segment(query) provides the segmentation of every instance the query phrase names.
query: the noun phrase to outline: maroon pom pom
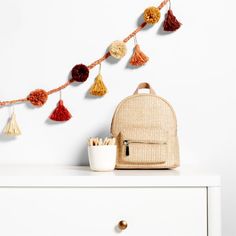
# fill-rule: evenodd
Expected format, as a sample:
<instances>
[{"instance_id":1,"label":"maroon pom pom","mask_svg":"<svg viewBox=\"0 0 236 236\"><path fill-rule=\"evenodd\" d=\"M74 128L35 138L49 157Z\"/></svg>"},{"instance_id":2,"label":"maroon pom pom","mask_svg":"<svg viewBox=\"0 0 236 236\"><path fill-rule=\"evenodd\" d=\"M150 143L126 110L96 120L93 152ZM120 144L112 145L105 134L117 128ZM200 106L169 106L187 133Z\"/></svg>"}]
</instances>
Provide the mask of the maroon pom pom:
<instances>
[{"instance_id":1,"label":"maroon pom pom","mask_svg":"<svg viewBox=\"0 0 236 236\"><path fill-rule=\"evenodd\" d=\"M72 70L71 75L72 73L72 77L75 81L79 82L83 82L86 81L89 75L89 70L87 66L83 64L78 64L80 65L75 65Z\"/></svg>"},{"instance_id":2,"label":"maroon pom pom","mask_svg":"<svg viewBox=\"0 0 236 236\"><path fill-rule=\"evenodd\" d=\"M57 107L56 107L52 113L49 118L52 120L57 121L66 121L70 119L72 117L70 113L67 109L63 104L63 102L61 99L58 103Z\"/></svg>"},{"instance_id":3,"label":"maroon pom pom","mask_svg":"<svg viewBox=\"0 0 236 236\"><path fill-rule=\"evenodd\" d=\"M180 28L181 24L176 18L173 14L172 10L170 9L169 9L166 15L166 17L163 24L164 31L169 31L171 32L176 30Z\"/></svg>"}]
</instances>

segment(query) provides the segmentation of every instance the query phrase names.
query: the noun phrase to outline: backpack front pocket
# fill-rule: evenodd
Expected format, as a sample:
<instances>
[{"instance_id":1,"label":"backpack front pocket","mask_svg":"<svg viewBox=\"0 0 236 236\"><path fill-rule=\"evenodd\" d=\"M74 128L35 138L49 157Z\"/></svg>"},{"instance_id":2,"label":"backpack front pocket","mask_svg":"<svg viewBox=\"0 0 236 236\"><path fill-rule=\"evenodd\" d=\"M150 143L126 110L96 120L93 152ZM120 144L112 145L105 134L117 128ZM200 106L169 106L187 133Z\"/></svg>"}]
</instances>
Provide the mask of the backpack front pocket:
<instances>
[{"instance_id":1,"label":"backpack front pocket","mask_svg":"<svg viewBox=\"0 0 236 236\"><path fill-rule=\"evenodd\" d=\"M168 139L167 141L168 136L166 132L162 129L156 128L133 128L127 129L122 131L120 137L120 143L121 151L120 155L122 162L129 163L136 163L140 164L144 163L149 164L163 164L166 162L168 153Z\"/></svg>"}]
</instances>

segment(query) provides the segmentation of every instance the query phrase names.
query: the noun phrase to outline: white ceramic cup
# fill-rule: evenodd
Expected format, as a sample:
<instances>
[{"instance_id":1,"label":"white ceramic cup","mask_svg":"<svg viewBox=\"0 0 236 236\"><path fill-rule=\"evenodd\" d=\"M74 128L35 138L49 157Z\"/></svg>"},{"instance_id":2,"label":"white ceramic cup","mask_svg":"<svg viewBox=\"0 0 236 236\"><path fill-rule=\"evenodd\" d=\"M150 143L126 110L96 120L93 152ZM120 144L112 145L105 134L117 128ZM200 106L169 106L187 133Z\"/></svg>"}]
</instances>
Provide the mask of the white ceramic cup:
<instances>
[{"instance_id":1,"label":"white ceramic cup","mask_svg":"<svg viewBox=\"0 0 236 236\"><path fill-rule=\"evenodd\" d=\"M91 169L95 171L111 171L115 169L116 161L116 145L102 145L98 146L88 146L88 154L90 166Z\"/></svg>"}]
</instances>

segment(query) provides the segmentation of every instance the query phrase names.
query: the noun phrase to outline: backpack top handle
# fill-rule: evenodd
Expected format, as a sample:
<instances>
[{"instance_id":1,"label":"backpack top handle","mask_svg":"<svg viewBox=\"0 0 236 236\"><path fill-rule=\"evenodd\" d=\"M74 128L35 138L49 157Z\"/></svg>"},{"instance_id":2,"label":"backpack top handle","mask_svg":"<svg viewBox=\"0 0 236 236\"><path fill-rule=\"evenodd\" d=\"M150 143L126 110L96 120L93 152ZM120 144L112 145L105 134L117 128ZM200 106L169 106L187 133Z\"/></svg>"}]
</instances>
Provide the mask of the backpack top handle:
<instances>
[{"instance_id":1,"label":"backpack top handle","mask_svg":"<svg viewBox=\"0 0 236 236\"><path fill-rule=\"evenodd\" d=\"M137 94L139 94L139 90L142 89L149 89L149 94L156 95L155 91L154 90L150 85L150 84L146 82L141 82L143 83L140 83L134 93L134 95Z\"/></svg>"}]
</instances>

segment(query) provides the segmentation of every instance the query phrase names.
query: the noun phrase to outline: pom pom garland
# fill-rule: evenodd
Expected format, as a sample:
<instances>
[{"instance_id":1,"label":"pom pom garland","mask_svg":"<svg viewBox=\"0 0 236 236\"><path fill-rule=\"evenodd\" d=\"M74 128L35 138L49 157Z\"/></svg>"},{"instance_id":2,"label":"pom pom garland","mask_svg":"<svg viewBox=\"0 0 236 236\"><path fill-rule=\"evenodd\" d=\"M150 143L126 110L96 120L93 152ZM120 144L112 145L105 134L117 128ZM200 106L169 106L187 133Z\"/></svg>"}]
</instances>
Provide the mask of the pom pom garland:
<instances>
[{"instance_id":1,"label":"pom pom garland","mask_svg":"<svg viewBox=\"0 0 236 236\"><path fill-rule=\"evenodd\" d=\"M129 63L133 66L140 66L145 65L145 64L149 59L149 57L144 54L140 49L140 46L137 44L136 43L134 50L134 52L131 58Z\"/></svg>"},{"instance_id":2,"label":"pom pom garland","mask_svg":"<svg viewBox=\"0 0 236 236\"><path fill-rule=\"evenodd\" d=\"M72 77L75 81L80 82L85 82L87 79L89 75L89 70L87 66L83 64L77 64L79 65L75 65L72 70L71 75L72 73Z\"/></svg>"},{"instance_id":3,"label":"pom pom garland","mask_svg":"<svg viewBox=\"0 0 236 236\"><path fill-rule=\"evenodd\" d=\"M118 59L123 58L127 51L126 47L126 43L145 27L148 24L153 24L157 22L160 18L160 10L168 3L170 3L170 0L163 0L158 7L150 7L145 10L143 15L144 21L132 32L121 41L116 41L111 44L108 51L104 55L87 66L82 64L77 65L72 68L71 74L71 78L63 84L52 89L48 91L44 91L43 89L37 89L33 91L26 97L4 101L0 101L0 106L6 106L19 103L28 102L35 106L39 107L45 104L47 100L49 95L60 91L64 89L74 82L83 82L87 80L89 75L90 70L104 61L111 56ZM140 49L140 48L137 44L134 49L134 52L130 61L130 65L139 66L145 64L148 58ZM171 10L169 10L166 16L165 22L163 26L164 30L171 31L175 30L179 28L181 24L176 19ZM91 94L95 94L99 95L104 94L108 91L107 90L102 80L100 72L95 80L94 84L91 88ZM59 106L63 105L60 101L58 105Z\"/></svg>"},{"instance_id":4,"label":"pom pom garland","mask_svg":"<svg viewBox=\"0 0 236 236\"><path fill-rule=\"evenodd\" d=\"M127 49L125 43L122 41L117 40L117 41L112 42L110 46L109 47L109 51L112 57L117 58L115 59L120 59L126 55Z\"/></svg>"},{"instance_id":5,"label":"pom pom garland","mask_svg":"<svg viewBox=\"0 0 236 236\"><path fill-rule=\"evenodd\" d=\"M55 121L59 121L63 122L64 121L68 121L72 116L68 110L64 105L62 100L60 99L57 106L49 117L50 119Z\"/></svg>"},{"instance_id":6,"label":"pom pom garland","mask_svg":"<svg viewBox=\"0 0 236 236\"><path fill-rule=\"evenodd\" d=\"M19 127L16 121L16 117L14 112L13 112L6 125L3 131L4 135L11 136L17 136L21 135L21 132Z\"/></svg>"},{"instance_id":7,"label":"pom pom garland","mask_svg":"<svg viewBox=\"0 0 236 236\"><path fill-rule=\"evenodd\" d=\"M145 10L143 15L144 21L148 24L154 24L158 22L161 16L161 14L158 8L156 7L150 7L146 9Z\"/></svg>"},{"instance_id":8,"label":"pom pom garland","mask_svg":"<svg viewBox=\"0 0 236 236\"><path fill-rule=\"evenodd\" d=\"M180 28L181 24L176 18L173 14L172 10L170 9L169 9L166 15L166 17L163 23L163 27L164 31L168 31L171 32L175 31Z\"/></svg>"},{"instance_id":9,"label":"pom pom garland","mask_svg":"<svg viewBox=\"0 0 236 236\"><path fill-rule=\"evenodd\" d=\"M46 102L48 98L48 95L46 91L42 89L37 89L33 91L28 95L27 100L31 102L31 104L38 107L43 106Z\"/></svg>"}]
</instances>

